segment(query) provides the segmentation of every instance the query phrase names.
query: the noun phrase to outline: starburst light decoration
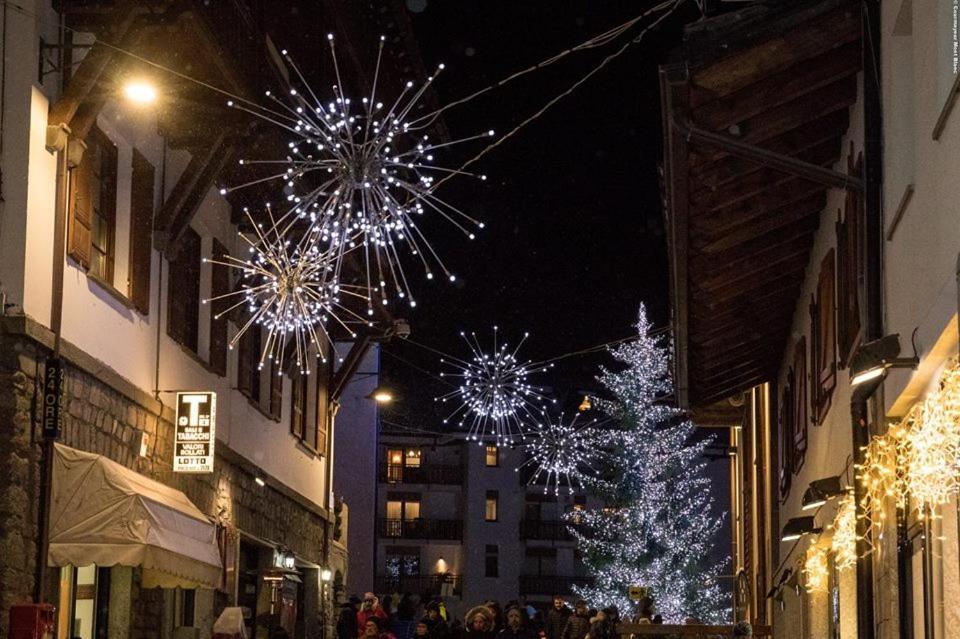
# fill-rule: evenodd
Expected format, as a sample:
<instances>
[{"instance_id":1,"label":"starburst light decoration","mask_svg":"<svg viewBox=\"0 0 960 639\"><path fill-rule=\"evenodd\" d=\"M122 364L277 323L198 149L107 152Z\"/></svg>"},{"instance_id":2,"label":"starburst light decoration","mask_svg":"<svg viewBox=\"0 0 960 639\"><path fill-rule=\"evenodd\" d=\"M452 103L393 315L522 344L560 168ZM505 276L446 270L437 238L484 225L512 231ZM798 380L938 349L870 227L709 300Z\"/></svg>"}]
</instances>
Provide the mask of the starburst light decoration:
<instances>
[{"instance_id":1,"label":"starburst light decoration","mask_svg":"<svg viewBox=\"0 0 960 639\"><path fill-rule=\"evenodd\" d=\"M248 246L248 254L245 260L227 255L205 261L240 272L238 289L204 300L203 304L226 299L230 306L217 312L215 320L240 307L246 307L247 317L239 324L238 331L229 344L232 349L247 331L265 328L267 332L260 354L259 369L267 361L275 362L278 373L283 370L285 357L292 357L300 373L309 374L311 358L317 357L326 362L328 349L335 354L335 346L329 331L334 325L342 327L352 338L356 336L353 326L367 321L341 303L342 296L360 295L339 284L335 276L332 256L318 245L314 234L307 234L296 244L290 239L291 229L297 222L288 215L275 220L269 204L265 210L271 224L267 227L255 222L249 210L244 209L253 229L252 238L241 232L240 236Z\"/></svg>"},{"instance_id":2,"label":"starburst light decoration","mask_svg":"<svg viewBox=\"0 0 960 639\"><path fill-rule=\"evenodd\" d=\"M346 94L339 67L333 33L328 38L336 82L325 99L318 96L286 51L281 52L298 87L292 87L281 97L270 91L266 94L274 106L266 108L231 100L228 105L252 114L282 128L291 135L285 160L240 159L243 165L279 165L281 170L238 186L220 190L224 193L258 183L274 181L283 183L291 213L309 222L329 253L335 279L340 279L347 255L355 251L363 274L359 286L370 316L375 304L387 305L392 298L405 298L412 307L416 305L402 257L406 252L422 265L427 279L433 279L436 268L450 281L456 280L418 223L431 217L441 217L471 239L484 224L436 195L437 188L450 177L467 174L485 181L485 176L439 165L436 157L452 146L494 136L493 130L455 140L433 139L430 133L439 112L421 112L424 98L437 76L445 69L443 64L417 89L411 80L392 100L382 101L380 78L385 39L381 36L370 93L356 100Z\"/></svg>"},{"instance_id":3,"label":"starburst light decoration","mask_svg":"<svg viewBox=\"0 0 960 639\"><path fill-rule=\"evenodd\" d=\"M551 491L558 496L563 488L571 494L582 485L580 480L583 475L595 476L597 472L593 465L601 453L602 441L597 426L597 420L593 419L585 423L578 423L579 413L567 421L562 413L555 419L544 413L541 419L526 431L527 437L522 447L529 458L517 468L517 472L526 467L535 468L529 480L528 486L544 480L544 495Z\"/></svg>"},{"instance_id":4,"label":"starburst light decoration","mask_svg":"<svg viewBox=\"0 0 960 639\"><path fill-rule=\"evenodd\" d=\"M440 363L453 369L441 373L441 377L459 379L458 389L434 399L441 402L459 401L458 407L444 419L444 423L457 418L459 427L468 429L468 438L481 443L486 439L494 439L498 445L510 445L524 437L522 423L526 420L536 421L549 400L543 394L546 389L530 384L527 376L553 368L553 364L535 364L518 360L517 353L530 333L525 333L516 348L511 349L508 344L499 342L497 326L493 330L493 347L490 353L485 352L474 333L461 335L471 350L471 359L442 358Z\"/></svg>"}]
</instances>

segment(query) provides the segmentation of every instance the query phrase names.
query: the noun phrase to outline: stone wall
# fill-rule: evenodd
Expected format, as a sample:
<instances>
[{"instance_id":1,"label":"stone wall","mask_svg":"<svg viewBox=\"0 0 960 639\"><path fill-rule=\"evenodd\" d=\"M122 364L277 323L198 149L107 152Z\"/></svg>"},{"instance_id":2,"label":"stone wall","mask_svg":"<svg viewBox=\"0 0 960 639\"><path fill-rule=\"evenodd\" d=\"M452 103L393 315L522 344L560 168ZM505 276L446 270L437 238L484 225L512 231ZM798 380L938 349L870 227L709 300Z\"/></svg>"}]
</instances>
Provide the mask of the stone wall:
<instances>
[{"instance_id":1,"label":"stone wall","mask_svg":"<svg viewBox=\"0 0 960 639\"><path fill-rule=\"evenodd\" d=\"M66 368L63 430L60 441L66 445L105 456L137 472L183 491L202 511L220 523L267 542L285 546L307 560L321 564L327 523L316 508L311 508L281 487L256 485L251 464L218 442L215 472L208 475L184 475L172 473L173 439L172 411L131 386L103 366L74 349L63 348ZM0 636L6 636L10 605L33 600L37 573L42 444L37 421L44 362L49 353L47 346L25 331L11 330L11 321L0 322ZM151 619L162 600L142 592L133 609L130 638L156 637L159 626ZM56 602L56 579L50 577L45 599ZM139 446L141 432L147 434L147 454L141 458Z\"/></svg>"}]
</instances>

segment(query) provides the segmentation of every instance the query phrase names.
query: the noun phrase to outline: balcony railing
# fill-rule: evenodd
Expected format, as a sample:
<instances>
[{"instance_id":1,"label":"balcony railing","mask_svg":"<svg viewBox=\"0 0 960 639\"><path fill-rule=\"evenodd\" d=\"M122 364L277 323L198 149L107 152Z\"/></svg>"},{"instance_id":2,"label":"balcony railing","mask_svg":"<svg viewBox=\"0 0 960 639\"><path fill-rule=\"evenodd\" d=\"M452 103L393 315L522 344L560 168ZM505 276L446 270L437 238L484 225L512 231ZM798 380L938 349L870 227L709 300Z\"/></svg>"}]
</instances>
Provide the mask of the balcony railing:
<instances>
[{"instance_id":1,"label":"balcony railing","mask_svg":"<svg viewBox=\"0 0 960 639\"><path fill-rule=\"evenodd\" d=\"M534 520L521 520L520 525L520 538L526 540L569 541L573 541L573 537L569 530L571 524L563 521L549 520Z\"/></svg>"},{"instance_id":2,"label":"balcony railing","mask_svg":"<svg viewBox=\"0 0 960 639\"><path fill-rule=\"evenodd\" d=\"M458 575L447 574L443 575L391 576L379 575L376 581L376 592L385 593L400 593L419 594L422 600L443 596L461 596L462 590L462 577Z\"/></svg>"},{"instance_id":3,"label":"balcony railing","mask_svg":"<svg viewBox=\"0 0 960 639\"><path fill-rule=\"evenodd\" d=\"M396 465L381 466L380 477L380 482L395 484L401 483L412 484L461 485L463 481L463 469L456 465L440 465L432 464L415 467Z\"/></svg>"},{"instance_id":4,"label":"balcony railing","mask_svg":"<svg viewBox=\"0 0 960 639\"><path fill-rule=\"evenodd\" d=\"M378 519L378 535L383 538L417 539L424 540L462 540L462 520L430 519L413 519L409 520L397 519Z\"/></svg>"},{"instance_id":5,"label":"balcony railing","mask_svg":"<svg viewBox=\"0 0 960 639\"><path fill-rule=\"evenodd\" d=\"M569 595L573 593L572 586L587 586L592 583L592 579L588 577L579 577L544 575L522 575L519 579L519 595Z\"/></svg>"}]
</instances>

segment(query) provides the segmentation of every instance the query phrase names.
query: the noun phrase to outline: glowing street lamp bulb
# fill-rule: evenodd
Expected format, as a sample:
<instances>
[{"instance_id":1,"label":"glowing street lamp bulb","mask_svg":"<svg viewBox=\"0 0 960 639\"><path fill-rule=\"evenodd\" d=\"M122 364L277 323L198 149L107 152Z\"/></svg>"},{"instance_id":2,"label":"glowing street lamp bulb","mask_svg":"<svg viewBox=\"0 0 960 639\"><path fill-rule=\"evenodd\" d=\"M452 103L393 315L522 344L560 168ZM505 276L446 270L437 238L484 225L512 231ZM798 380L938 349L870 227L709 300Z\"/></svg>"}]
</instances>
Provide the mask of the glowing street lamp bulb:
<instances>
[{"instance_id":1,"label":"glowing street lamp bulb","mask_svg":"<svg viewBox=\"0 0 960 639\"><path fill-rule=\"evenodd\" d=\"M155 102L157 98L157 92L154 86L144 81L135 81L126 85L124 92L127 98L133 102L140 104L149 104Z\"/></svg>"}]
</instances>

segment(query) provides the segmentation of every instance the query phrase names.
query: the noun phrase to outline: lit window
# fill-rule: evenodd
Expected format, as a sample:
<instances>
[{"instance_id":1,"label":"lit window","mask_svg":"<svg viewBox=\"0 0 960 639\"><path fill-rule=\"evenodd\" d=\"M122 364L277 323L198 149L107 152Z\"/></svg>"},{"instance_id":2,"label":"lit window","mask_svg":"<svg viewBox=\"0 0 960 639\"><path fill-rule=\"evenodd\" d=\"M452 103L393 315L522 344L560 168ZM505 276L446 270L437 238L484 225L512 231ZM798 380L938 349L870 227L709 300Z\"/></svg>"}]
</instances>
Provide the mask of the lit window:
<instances>
[{"instance_id":1,"label":"lit window","mask_svg":"<svg viewBox=\"0 0 960 639\"><path fill-rule=\"evenodd\" d=\"M498 491L487 491L486 495L485 510L485 521L497 521L498 517Z\"/></svg>"},{"instance_id":2,"label":"lit window","mask_svg":"<svg viewBox=\"0 0 960 639\"><path fill-rule=\"evenodd\" d=\"M495 467L499 466L499 450L497 445L487 445L485 449L485 463L487 467Z\"/></svg>"},{"instance_id":3,"label":"lit window","mask_svg":"<svg viewBox=\"0 0 960 639\"><path fill-rule=\"evenodd\" d=\"M418 449L410 449L406 451L405 465L406 467L415 468L419 468L421 465L421 451Z\"/></svg>"}]
</instances>

